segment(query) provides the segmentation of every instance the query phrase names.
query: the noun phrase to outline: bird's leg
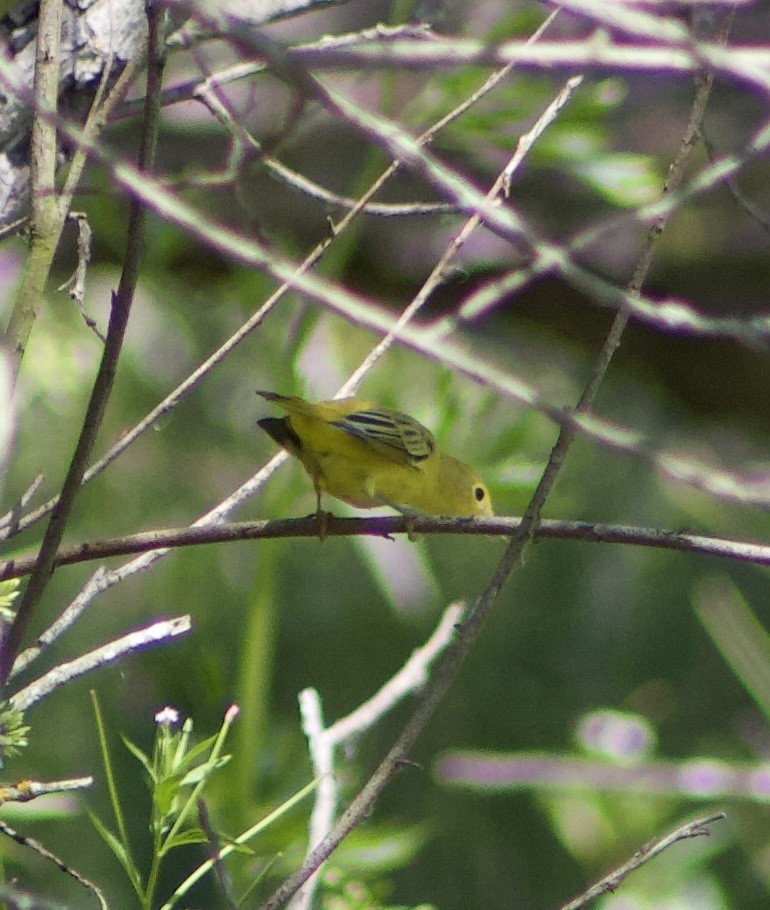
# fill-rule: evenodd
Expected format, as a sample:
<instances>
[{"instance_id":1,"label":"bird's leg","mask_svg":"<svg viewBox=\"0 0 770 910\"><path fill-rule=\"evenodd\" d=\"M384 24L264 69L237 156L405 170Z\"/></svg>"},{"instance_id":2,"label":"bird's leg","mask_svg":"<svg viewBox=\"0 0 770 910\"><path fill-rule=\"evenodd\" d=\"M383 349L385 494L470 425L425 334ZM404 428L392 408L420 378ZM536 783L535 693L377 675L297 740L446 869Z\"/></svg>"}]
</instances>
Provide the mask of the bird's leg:
<instances>
[{"instance_id":1,"label":"bird's leg","mask_svg":"<svg viewBox=\"0 0 770 910\"><path fill-rule=\"evenodd\" d=\"M321 499L322 493L319 485L315 484L315 488L317 504L316 515L318 521L319 531L319 539L322 544L327 536L327 525L328 513L323 510Z\"/></svg>"},{"instance_id":2,"label":"bird's leg","mask_svg":"<svg viewBox=\"0 0 770 910\"><path fill-rule=\"evenodd\" d=\"M383 497L380 497L382 503L394 509L403 515L408 538L410 542L414 542L419 538L414 529L414 521L418 514L406 508L399 506Z\"/></svg>"}]
</instances>

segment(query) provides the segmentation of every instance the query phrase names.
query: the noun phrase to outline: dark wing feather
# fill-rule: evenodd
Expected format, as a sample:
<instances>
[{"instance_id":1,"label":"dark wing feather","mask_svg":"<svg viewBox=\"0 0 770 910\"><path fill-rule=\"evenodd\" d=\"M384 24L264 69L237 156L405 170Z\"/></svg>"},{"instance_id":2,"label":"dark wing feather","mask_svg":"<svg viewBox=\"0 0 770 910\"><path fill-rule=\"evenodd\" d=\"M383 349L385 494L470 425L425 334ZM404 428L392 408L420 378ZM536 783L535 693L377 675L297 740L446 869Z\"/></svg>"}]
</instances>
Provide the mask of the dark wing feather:
<instances>
[{"instance_id":1,"label":"dark wing feather","mask_svg":"<svg viewBox=\"0 0 770 910\"><path fill-rule=\"evenodd\" d=\"M381 409L373 409L353 412L333 425L364 441L386 457L398 462L416 464L428 458L435 449L435 441L430 431L417 421L407 415L400 412Z\"/></svg>"},{"instance_id":2,"label":"dark wing feather","mask_svg":"<svg viewBox=\"0 0 770 910\"><path fill-rule=\"evenodd\" d=\"M299 455L302 449L302 441L292 428L288 418L264 418L257 421L257 423L274 441L294 455Z\"/></svg>"}]
</instances>

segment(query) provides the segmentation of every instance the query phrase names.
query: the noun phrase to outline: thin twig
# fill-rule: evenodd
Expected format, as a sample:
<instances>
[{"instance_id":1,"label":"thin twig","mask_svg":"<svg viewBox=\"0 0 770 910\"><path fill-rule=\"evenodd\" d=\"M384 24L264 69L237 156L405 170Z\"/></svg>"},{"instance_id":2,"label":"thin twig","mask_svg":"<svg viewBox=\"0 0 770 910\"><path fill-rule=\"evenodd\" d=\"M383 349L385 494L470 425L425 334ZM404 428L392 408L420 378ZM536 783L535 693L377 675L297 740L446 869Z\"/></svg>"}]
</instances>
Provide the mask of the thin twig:
<instances>
[{"instance_id":1,"label":"thin twig","mask_svg":"<svg viewBox=\"0 0 770 910\"><path fill-rule=\"evenodd\" d=\"M10 510L0 518L0 527L7 527L11 530L16 530L23 511L28 505L41 485L44 479L43 473L37 475Z\"/></svg>"},{"instance_id":2,"label":"thin twig","mask_svg":"<svg viewBox=\"0 0 770 910\"><path fill-rule=\"evenodd\" d=\"M109 910L107 902L101 890L95 884L68 865L45 847L38 841L21 834L11 827L4 821L0 821L0 831L19 844L32 850L40 856L56 865L60 870L72 878L92 893L98 899L101 910Z\"/></svg>"},{"instance_id":3,"label":"thin twig","mask_svg":"<svg viewBox=\"0 0 770 910\"><path fill-rule=\"evenodd\" d=\"M370 352L345 383L338 393L338 397L344 397L354 394L365 377L398 337L400 330L413 319L432 294L445 278L451 263L471 235L482 223L482 217L477 209L450 242L416 295L387 334ZM513 155L484 197L485 205L509 196L514 173L523 162L534 141L555 118L558 113L582 81L582 77L572 77L538 118L533 128L521 137Z\"/></svg>"},{"instance_id":4,"label":"thin twig","mask_svg":"<svg viewBox=\"0 0 770 910\"><path fill-rule=\"evenodd\" d=\"M597 798L613 794L622 795L630 799L655 797L712 803L716 800L743 800L767 808L770 798L767 785L770 768L768 761L729 762L719 758L697 756L680 760L640 759L626 761L628 754L616 760L547 753L531 750L498 753L468 749L443 752L432 770L443 783L468 791L488 794L527 791L563 794L576 791L589 792Z\"/></svg>"},{"instance_id":5,"label":"thin twig","mask_svg":"<svg viewBox=\"0 0 770 910\"><path fill-rule=\"evenodd\" d=\"M683 825L660 839L645 845L625 863L618 867L573 900L562 906L561 910L578 910L594 900L617 889L627 876L677 842L701 836L710 836L709 825L726 817L725 812L719 812Z\"/></svg>"},{"instance_id":6,"label":"thin twig","mask_svg":"<svg viewBox=\"0 0 770 910\"><path fill-rule=\"evenodd\" d=\"M91 253L92 231L85 212L70 212L66 219L76 222L78 231L77 254L77 261L76 268L72 276L57 289L61 291L68 287L70 288L69 296L77 303L84 321L88 328L99 338L102 343L106 343L106 338L86 309L85 300L85 286L88 266L91 260Z\"/></svg>"},{"instance_id":7,"label":"thin twig","mask_svg":"<svg viewBox=\"0 0 770 910\"><path fill-rule=\"evenodd\" d=\"M76 678L94 670L110 665L123 656L172 639L189 632L192 626L190 616L186 615L169 620L159 621L145 628L136 630L102 646L75 659L58 665L14 694L9 700L13 708L25 712L30 706Z\"/></svg>"},{"instance_id":8,"label":"thin twig","mask_svg":"<svg viewBox=\"0 0 770 910\"><path fill-rule=\"evenodd\" d=\"M303 732L307 740L314 776L318 783L309 822L308 839L308 852L319 843L332 827L337 810L339 789L334 772L334 746L327 734L320 695L315 688L307 688L299 694L299 706ZM289 910L303 910L311 905L318 880L319 868L295 894L289 905Z\"/></svg>"},{"instance_id":9,"label":"thin twig","mask_svg":"<svg viewBox=\"0 0 770 910\"><path fill-rule=\"evenodd\" d=\"M11 802L27 802L42 796L89 788L93 785L93 777L89 776L50 781L45 781L25 779L12 784L6 784L0 785L0 803Z\"/></svg>"},{"instance_id":10,"label":"thin twig","mask_svg":"<svg viewBox=\"0 0 770 910\"><path fill-rule=\"evenodd\" d=\"M303 731L308 741L314 776L319 781L310 821L308 841L309 848L315 847L331 829L337 811L338 789L334 773L334 752L339 746L350 743L372 728L409 695L420 691L429 679L430 668L453 640L457 623L461 620L466 606L452 603L443 613L434 631L422 647L416 649L400 670L382 686L377 693L349 714L327 728L324 722L320 696L315 689L307 688L300 693L299 700ZM311 904L318 876L314 874L291 900L290 910L303 910Z\"/></svg>"},{"instance_id":11,"label":"thin twig","mask_svg":"<svg viewBox=\"0 0 770 910\"><path fill-rule=\"evenodd\" d=\"M443 37L429 41L397 40L382 47L360 46L325 49L320 47L287 49L288 61L319 71L344 69L369 70L384 67L403 71L434 72L441 67L452 68L482 66L496 67L511 64L526 72L572 73L578 71L591 71L597 75L644 73L683 75L697 74L705 67L719 75L742 84L748 84L764 96L770 94L770 63L765 47L749 44L732 46L728 49L716 42L700 41L695 48L656 40L649 34L638 34L636 43L612 40L602 31L597 31L594 36L570 41L551 40L531 46L524 41L516 40L493 44L481 40Z\"/></svg>"}]
</instances>

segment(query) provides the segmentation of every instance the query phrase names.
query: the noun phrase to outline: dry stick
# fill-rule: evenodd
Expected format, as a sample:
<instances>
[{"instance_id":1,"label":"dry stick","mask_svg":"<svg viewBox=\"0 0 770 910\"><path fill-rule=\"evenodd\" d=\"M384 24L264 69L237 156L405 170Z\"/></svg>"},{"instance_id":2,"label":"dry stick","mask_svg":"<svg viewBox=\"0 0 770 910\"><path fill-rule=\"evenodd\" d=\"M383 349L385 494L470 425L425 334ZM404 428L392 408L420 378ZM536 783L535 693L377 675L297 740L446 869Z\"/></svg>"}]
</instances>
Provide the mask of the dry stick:
<instances>
[{"instance_id":1,"label":"dry stick","mask_svg":"<svg viewBox=\"0 0 770 910\"><path fill-rule=\"evenodd\" d=\"M408 760L410 751L423 729L451 686L465 658L472 648L503 585L518 564L539 523L542 508L557 478L575 434L574 426L566 425L561 428L545 469L524 514L520 527L514 534L489 584L460 628L455 646L448 651L425 691L416 709L394 744L373 774L342 815L332 831L310 854L300 868L286 879L259 910L275 910L287 901L331 854L348 834L371 813L382 792L400 767ZM605 376L628 319L627 309L621 306L575 410L579 412L589 409ZM691 151L713 80L707 76L700 80L687 130L678 157L670 171L667 188L674 188L682 178L685 163ZM664 227L662 221L652 227L631 283L632 292L638 291L646 273L654 247Z\"/></svg>"},{"instance_id":2,"label":"dry stick","mask_svg":"<svg viewBox=\"0 0 770 910\"><path fill-rule=\"evenodd\" d=\"M381 47L362 46L326 49L322 46L289 48L286 53L289 63L302 65L317 71L356 68L366 71L378 67L387 67L403 71L435 73L441 67L501 66L510 63L527 72L565 73L589 70L626 75L632 72L642 74L696 74L705 67L740 84L747 83L765 97L770 91L770 62L765 45L736 45L727 49L714 42L699 42L696 47L652 39L648 34L635 34L636 43L610 40L602 29L584 39L545 41L534 48L517 39L493 45L480 39L471 39L438 37L430 41L397 40Z\"/></svg>"},{"instance_id":3,"label":"dry stick","mask_svg":"<svg viewBox=\"0 0 770 910\"><path fill-rule=\"evenodd\" d=\"M341 388L337 397L344 397L354 394L365 376L392 345L401 329L415 316L444 278L451 262L470 236L482 223L481 215L477 209L449 244L419 291L384 338L375 346ZM582 76L570 78L529 131L521 136L513 155L484 198L484 202L489 204L509 195L513 175L525 158L535 140L555 118L582 81Z\"/></svg>"},{"instance_id":4,"label":"dry stick","mask_svg":"<svg viewBox=\"0 0 770 910\"><path fill-rule=\"evenodd\" d=\"M277 540L292 537L318 537L318 523L314 515L306 518L284 518L273 521L246 521L215 525L193 525L180 528L165 528L101 540L92 540L60 548L54 564L58 567L181 547L192 547L249 540ZM582 541L586 543L614 544L700 554L761 566L770 565L770 544L660 528L647 528L630 525L597 524L587 521L565 521L546 519L537 528L535 535L538 539ZM373 518L341 518L329 515L328 537L391 537L395 534L406 534L412 526L417 534L457 534L509 536L520 529L522 519L515 516L498 515L492 518L445 518L421 515L407 521L403 515L379 515ZM35 566L36 556L20 556L0 563L0 582L29 575Z\"/></svg>"},{"instance_id":5,"label":"dry stick","mask_svg":"<svg viewBox=\"0 0 770 910\"><path fill-rule=\"evenodd\" d=\"M57 794L91 787L93 783L93 776L83 776L83 777L46 781L27 779L10 784L0 785L0 804L10 801L15 802L27 802L44 795Z\"/></svg>"},{"instance_id":6,"label":"dry stick","mask_svg":"<svg viewBox=\"0 0 770 910\"><path fill-rule=\"evenodd\" d=\"M57 567L100 561L112 557L133 555L176 548L253 540L317 537L317 518L313 517L237 522L214 525L197 525L140 532L115 538L89 541L60 548L53 564ZM706 555L757 565L770 565L770 544L689 533L685 531L623 525L550 519L542 521L535 533L536 538L584 541L588 543L619 544ZM515 516L499 516L473 519L444 517L418 516L408 520L402 515L385 515L373 517L338 517L331 514L328 519L328 537L373 536L387 538L408 532L411 526L418 534L509 536L520 528L522 519ZM36 555L12 558L0 563L0 581L28 576L35 566ZM49 644L46 635L40 637Z\"/></svg>"},{"instance_id":7,"label":"dry stick","mask_svg":"<svg viewBox=\"0 0 770 910\"><path fill-rule=\"evenodd\" d=\"M719 812L686 824L659 839L645 845L630 859L601 879L580 895L560 908L560 910L579 910L590 902L608 893L614 892L629 874L679 841L702 836L710 836L709 825L726 817L724 812Z\"/></svg>"},{"instance_id":8,"label":"dry stick","mask_svg":"<svg viewBox=\"0 0 770 910\"><path fill-rule=\"evenodd\" d=\"M126 258L118 289L113 296L107 340L79 439L55 509L52 514L41 545L36 565L20 603L15 619L4 635L0 651L0 687L4 686L9 676L25 630L52 574L55 558L99 428L112 387L139 273L144 232L145 208L138 200L132 200L127 235ZM149 29L148 48L148 79L144 126L139 157L140 169L150 170L153 163L159 123L159 97L165 60L164 37L162 32L163 12L149 3L147 9Z\"/></svg>"},{"instance_id":9,"label":"dry stick","mask_svg":"<svg viewBox=\"0 0 770 910\"><path fill-rule=\"evenodd\" d=\"M44 480L44 476L41 472L33 480L17 501L7 513L0 517L0 527L6 526L11 529L15 529L20 521L22 512L32 499Z\"/></svg>"},{"instance_id":10,"label":"dry stick","mask_svg":"<svg viewBox=\"0 0 770 910\"><path fill-rule=\"evenodd\" d=\"M67 220L76 222L78 231L77 254L76 268L71 277L58 288L59 292L68 287L70 299L76 301L84 321L88 328L104 343L106 339L93 318L88 313L85 302L85 287L88 268L91 260L92 232L86 212L72 212L67 216Z\"/></svg>"},{"instance_id":11,"label":"dry stick","mask_svg":"<svg viewBox=\"0 0 770 910\"><path fill-rule=\"evenodd\" d=\"M35 703L76 679L94 670L114 663L128 654L140 651L188 633L192 627L191 616L186 615L166 620L161 620L126 634L70 661L59 664L15 693L8 701L15 710L26 711Z\"/></svg>"},{"instance_id":12,"label":"dry stick","mask_svg":"<svg viewBox=\"0 0 770 910\"><path fill-rule=\"evenodd\" d=\"M11 350L11 366L14 383L18 373L28 340L45 287L63 223L59 216L55 188L57 150L57 134L55 122L58 94L60 48L63 0L41 0L39 9L34 82L34 115L31 132L30 159L31 213L29 250L20 285L13 307L6 332ZM54 120L43 116L43 110L54 113Z\"/></svg>"},{"instance_id":13,"label":"dry stick","mask_svg":"<svg viewBox=\"0 0 770 910\"><path fill-rule=\"evenodd\" d=\"M4 822L0 820L0 831L19 844L32 850L45 859L53 863L63 872L68 875L92 893L98 899L101 910L109 910L108 904L100 888L73 868L68 865L44 846L40 842L21 834ZM12 904L18 908L31 906L35 908L39 906L36 902L29 904L29 896L25 894L23 903ZM0 894L0 899L6 900L13 903L13 894Z\"/></svg>"}]
</instances>

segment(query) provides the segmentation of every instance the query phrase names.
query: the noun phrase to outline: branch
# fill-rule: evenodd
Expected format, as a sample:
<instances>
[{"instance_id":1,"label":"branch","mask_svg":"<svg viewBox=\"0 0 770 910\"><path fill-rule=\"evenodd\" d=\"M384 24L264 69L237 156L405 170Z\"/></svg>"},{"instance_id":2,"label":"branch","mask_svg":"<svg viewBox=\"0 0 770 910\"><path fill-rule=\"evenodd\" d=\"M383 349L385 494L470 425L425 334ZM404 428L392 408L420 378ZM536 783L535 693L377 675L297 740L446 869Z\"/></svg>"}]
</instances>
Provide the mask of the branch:
<instances>
[{"instance_id":1,"label":"branch","mask_svg":"<svg viewBox=\"0 0 770 910\"><path fill-rule=\"evenodd\" d=\"M313 515L297 518L217 524L197 524L187 527L147 531L110 539L88 541L59 549L54 563L55 567L103 560L110 557L147 553L175 548L241 541L289 538L317 538L319 533L317 517ZM739 540L666 529L576 521L543 520L536 532L536 538L584 541L588 543L620 544L716 556L735 561L759 565L770 565L770 544ZM329 514L326 529L328 537L364 536L390 538L397 534L408 534L411 528L418 535L468 535L507 536L518 531L523 520L518 517L469 518L420 516L337 517ZM37 557L30 555L0 561L0 581L30 575Z\"/></svg>"},{"instance_id":2,"label":"branch","mask_svg":"<svg viewBox=\"0 0 770 910\"><path fill-rule=\"evenodd\" d=\"M191 628L191 618L187 616L157 622L147 627L127 634L71 661L58 665L14 694L9 700L12 707L20 711L26 711L30 706L71 681L95 669L109 665L125 655L171 639L187 633Z\"/></svg>"},{"instance_id":3,"label":"branch","mask_svg":"<svg viewBox=\"0 0 770 910\"><path fill-rule=\"evenodd\" d=\"M0 785L0 804L10 801L15 802L27 802L44 795L57 794L91 787L93 783L93 776L84 776L84 777L50 781L41 781L25 779L14 784Z\"/></svg>"},{"instance_id":4,"label":"branch","mask_svg":"<svg viewBox=\"0 0 770 910\"><path fill-rule=\"evenodd\" d=\"M101 890L96 885L73 868L69 866L39 842L19 833L4 821L0 821L0 831L19 844L32 850L55 865L63 872L68 875L92 893L97 899L102 910L109 910L107 902ZM11 906L21 909L32 907L32 910L45 910L50 905L38 903L36 899L31 903L27 894L20 895L11 888L0 888L0 899L7 900ZM16 904L16 899L21 896L23 898Z\"/></svg>"},{"instance_id":5,"label":"branch","mask_svg":"<svg viewBox=\"0 0 770 910\"><path fill-rule=\"evenodd\" d=\"M337 812L338 800L338 788L334 770L334 751L340 746L351 742L373 727L409 695L420 691L428 681L431 666L449 646L454 637L456 625L461 619L465 609L463 604L451 604L444 612L433 633L423 646L415 650L400 670L373 696L348 715L327 728L324 723L320 696L315 689L307 688L300 693L299 699L303 730L308 741L314 776L319 782L311 815L308 840L310 849L319 844L331 829ZM292 899L290 910L303 910L311 906L318 875L313 875Z\"/></svg>"},{"instance_id":6,"label":"branch","mask_svg":"<svg viewBox=\"0 0 770 910\"><path fill-rule=\"evenodd\" d=\"M717 799L747 800L766 807L770 796L769 788L770 766L767 761L733 762L707 757L695 757L679 761L649 760L625 762L623 758L613 761L527 751L506 753L480 752L458 749L444 753L434 765L434 774L447 786L478 793L511 793L522 790L561 793L583 789L595 794L622 794L628 797L661 797L712 802Z\"/></svg>"},{"instance_id":7,"label":"branch","mask_svg":"<svg viewBox=\"0 0 770 910\"><path fill-rule=\"evenodd\" d=\"M695 837L710 836L709 825L726 817L725 812L719 812L681 826L659 840L651 842L642 847L633 857L610 873L573 900L563 906L560 910L579 910L590 902L606 894L615 891L627 876L677 842Z\"/></svg>"},{"instance_id":8,"label":"branch","mask_svg":"<svg viewBox=\"0 0 770 910\"><path fill-rule=\"evenodd\" d=\"M614 73L625 75L635 72L656 74L687 75L701 73L705 66L717 74L757 89L762 96L770 93L770 62L764 46L734 45L728 49L715 42L698 42L697 47L664 42L649 45L641 43L615 42L598 30L593 37L578 41L550 41L531 46L522 41L512 41L494 45L471 39L436 38L430 42L400 39L384 45L358 45L326 49L318 46L287 49L288 62L301 64L316 71L345 69L368 70L383 67L390 69L433 72L438 68L485 66L497 67L510 64L523 71L570 74L579 71L601 77ZM640 40L649 36L637 35Z\"/></svg>"}]
</instances>

